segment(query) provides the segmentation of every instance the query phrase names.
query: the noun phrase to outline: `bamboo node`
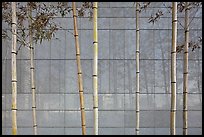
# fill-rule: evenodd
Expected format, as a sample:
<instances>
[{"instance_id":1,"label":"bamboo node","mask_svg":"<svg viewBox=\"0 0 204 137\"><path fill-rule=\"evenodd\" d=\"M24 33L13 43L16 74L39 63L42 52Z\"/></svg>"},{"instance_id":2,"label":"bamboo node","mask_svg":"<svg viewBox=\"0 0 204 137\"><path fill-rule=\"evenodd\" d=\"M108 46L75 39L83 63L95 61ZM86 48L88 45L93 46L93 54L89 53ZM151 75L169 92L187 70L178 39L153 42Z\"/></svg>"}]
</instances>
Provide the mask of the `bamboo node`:
<instances>
[{"instance_id":1,"label":"bamboo node","mask_svg":"<svg viewBox=\"0 0 204 137\"><path fill-rule=\"evenodd\" d=\"M189 30L185 30L185 33L189 32Z\"/></svg>"},{"instance_id":2,"label":"bamboo node","mask_svg":"<svg viewBox=\"0 0 204 137\"><path fill-rule=\"evenodd\" d=\"M29 47L30 49L34 49L34 47L30 46Z\"/></svg>"},{"instance_id":3,"label":"bamboo node","mask_svg":"<svg viewBox=\"0 0 204 137\"><path fill-rule=\"evenodd\" d=\"M33 126L33 127L37 127L37 124L36 124L34 125Z\"/></svg>"},{"instance_id":4,"label":"bamboo node","mask_svg":"<svg viewBox=\"0 0 204 137\"><path fill-rule=\"evenodd\" d=\"M10 53L13 53L17 55L17 52L13 51Z\"/></svg>"},{"instance_id":5,"label":"bamboo node","mask_svg":"<svg viewBox=\"0 0 204 137\"><path fill-rule=\"evenodd\" d=\"M34 67L30 67L30 69L34 69Z\"/></svg>"},{"instance_id":6,"label":"bamboo node","mask_svg":"<svg viewBox=\"0 0 204 137\"><path fill-rule=\"evenodd\" d=\"M93 44L95 43L99 43L96 41L94 41Z\"/></svg>"},{"instance_id":7,"label":"bamboo node","mask_svg":"<svg viewBox=\"0 0 204 137\"><path fill-rule=\"evenodd\" d=\"M11 82L17 82L17 80L11 80Z\"/></svg>"},{"instance_id":8,"label":"bamboo node","mask_svg":"<svg viewBox=\"0 0 204 137\"><path fill-rule=\"evenodd\" d=\"M17 23L13 23L12 21L11 25L14 25L12 24L17 25Z\"/></svg>"},{"instance_id":9,"label":"bamboo node","mask_svg":"<svg viewBox=\"0 0 204 137\"><path fill-rule=\"evenodd\" d=\"M172 23L177 22L177 20L173 20Z\"/></svg>"},{"instance_id":10,"label":"bamboo node","mask_svg":"<svg viewBox=\"0 0 204 137\"><path fill-rule=\"evenodd\" d=\"M77 15L73 15L73 17L77 17Z\"/></svg>"}]
</instances>

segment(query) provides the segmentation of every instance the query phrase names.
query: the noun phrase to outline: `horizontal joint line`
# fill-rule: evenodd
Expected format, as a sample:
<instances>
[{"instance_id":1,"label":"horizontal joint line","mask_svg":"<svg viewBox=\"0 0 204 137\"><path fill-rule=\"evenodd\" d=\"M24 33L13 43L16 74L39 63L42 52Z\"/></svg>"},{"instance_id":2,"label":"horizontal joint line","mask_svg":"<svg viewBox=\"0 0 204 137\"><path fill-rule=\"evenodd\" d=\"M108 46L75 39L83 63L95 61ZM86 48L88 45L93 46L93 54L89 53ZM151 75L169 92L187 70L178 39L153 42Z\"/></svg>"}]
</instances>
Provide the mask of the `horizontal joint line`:
<instances>
[{"instance_id":1,"label":"horizontal joint line","mask_svg":"<svg viewBox=\"0 0 204 137\"><path fill-rule=\"evenodd\" d=\"M78 34L74 34L75 37L79 35Z\"/></svg>"},{"instance_id":2,"label":"horizontal joint line","mask_svg":"<svg viewBox=\"0 0 204 137\"><path fill-rule=\"evenodd\" d=\"M37 123L36 125L33 125L33 127L37 127Z\"/></svg>"},{"instance_id":3,"label":"horizontal joint line","mask_svg":"<svg viewBox=\"0 0 204 137\"><path fill-rule=\"evenodd\" d=\"M170 82L173 83L177 83L175 82Z\"/></svg>"},{"instance_id":4,"label":"horizontal joint line","mask_svg":"<svg viewBox=\"0 0 204 137\"><path fill-rule=\"evenodd\" d=\"M93 107L93 109L95 108L99 108L97 107Z\"/></svg>"},{"instance_id":5,"label":"horizontal joint line","mask_svg":"<svg viewBox=\"0 0 204 137\"><path fill-rule=\"evenodd\" d=\"M188 72L184 72L183 74L188 74Z\"/></svg>"},{"instance_id":6,"label":"horizontal joint line","mask_svg":"<svg viewBox=\"0 0 204 137\"><path fill-rule=\"evenodd\" d=\"M37 106L33 107L31 108L37 108L35 107Z\"/></svg>"},{"instance_id":7,"label":"horizontal joint line","mask_svg":"<svg viewBox=\"0 0 204 137\"><path fill-rule=\"evenodd\" d=\"M177 20L173 20L172 23L175 22L177 22Z\"/></svg>"},{"instance_id":8,"label":"horizontal joint line","mask_svg":"<svg viewBox=\"0 0 204 137\"><path fill-rule=\"evenodd\" d=\"M95 43L99 43L95 41L94 40L93 44Z\"/></svg>"}]
</instances>

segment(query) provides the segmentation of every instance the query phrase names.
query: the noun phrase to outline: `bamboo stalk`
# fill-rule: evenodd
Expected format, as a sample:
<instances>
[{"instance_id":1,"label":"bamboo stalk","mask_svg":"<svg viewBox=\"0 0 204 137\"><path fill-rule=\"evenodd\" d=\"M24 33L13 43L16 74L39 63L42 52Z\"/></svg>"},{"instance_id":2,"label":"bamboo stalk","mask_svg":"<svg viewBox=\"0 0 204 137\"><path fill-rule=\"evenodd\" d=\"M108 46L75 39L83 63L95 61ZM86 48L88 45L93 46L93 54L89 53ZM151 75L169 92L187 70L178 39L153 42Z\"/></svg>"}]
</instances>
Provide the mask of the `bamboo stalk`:
<instances>
[{"instance_id":1,"label":"bamboo stalk","mask_svg":"<svg viewBox=\"0 0 204 137\"><path fill-rule=\"evenodd\" d=\"M171 58L171 107L170 124L170 133L171 135L175 135L176 133L176 128L175 130L176 122L176 53L177 37L177 2L172 2L172 7L173 5L172 12L172 41Z\"/></svg>"},{"instance_id":2,"label":"bamboo stalk","mask_svg":"<svg viewBox=\"0 0 204 137\"><path fill-rule=\"evenodd\" d=\"M139 135L139 110L140 112L139 107L139 91L140 93L139 88L139 42L140 44L139 39L139 2L137 2L136 5L136 130L135 128L136 132L136 135Z\"/></svg>"},{"instance_id":3,"label":"bamboo stalk","mask_svg":"<svg viewBox=\"0 0 204 137\"><path fill-rule=\"evenodd\" d=\"M81 117L82 133L82 135L86 135L86 126L85 111L84 102L83 87L82 71L80 59L80 53L79 40L78 36L77 21L76 9L76 5L75 2L72 2L73 14L74 31L75 42L76 52L77 65L78 75L78 83L79 89L80 101Z\"/></svg>"},{"instance_id":4,"label":"bamboo stalk","mask_svg":"<svg viewBox=\"0 0 204 137\"><path fill-rule=\"evenodd\" d=\"M94 104L93 102L94 119L94 135L98 135L98 39L97 22L97 14L98 4L97 2L93 2L93 41L94 39L93 44L93 100Z\"/></svg>"},{"instance_id":5,"label":"bamboo stalk","mask_svg":"<svg viewBox=\"0 0 204 137\"><path fill-rule=\"evenodd\" d=\"M187 132L188 125L187 118L188 120L187 116L188 106L187 107L188 95L188 51L189 35L189 7L188 9L189 2L185 2L185 41L184 54L183 58L184 56L184 62L183 66L184 64L183 73L183 83L184 81L183 86L183 135L187 135L188 131Z\"/></svg>"},{"instance_id":6,"label":"bamboo stalk","mask_svg":"<svg viewBox=\"0 0 204 137\"><path fill-rule=\"evenodd\" d=\"M33 43L32 43L33 41L32 37L33 33L30 27L29 29L29 40L30 56L30 69L31 79L31 83L32 99L32 104L33 120L33 129L34 135L37 135L37 125L36 110L36 93L35 88L36 88L35 84L35 80L34 77L35 73L34 68L35 70L34 63L34 50ZM29 11L29 13L28 13L30 17L32 17L32 10L30 6ZM30 18L29 19L29 25L33 24L32 23L32 19Z\"/></svg>"},{"instance_id":7,"label":"bamboo stalk","mask_svg":"<svg viewBox=\"0 0 204 137\"><path fill-rule=\"evenodd\" d=\"M17 135L17 73L16 68L17 70L16 65L16 58L17 52L16 52L17 36L17 27L16 10L16 2L11 2L12 10L12 52L11 50L12 57L11 61L12 77L12 82L11 80L12 86L12 109L11 107L12 113L12 133L13 135Z\"/></svg>"}]
</instances>

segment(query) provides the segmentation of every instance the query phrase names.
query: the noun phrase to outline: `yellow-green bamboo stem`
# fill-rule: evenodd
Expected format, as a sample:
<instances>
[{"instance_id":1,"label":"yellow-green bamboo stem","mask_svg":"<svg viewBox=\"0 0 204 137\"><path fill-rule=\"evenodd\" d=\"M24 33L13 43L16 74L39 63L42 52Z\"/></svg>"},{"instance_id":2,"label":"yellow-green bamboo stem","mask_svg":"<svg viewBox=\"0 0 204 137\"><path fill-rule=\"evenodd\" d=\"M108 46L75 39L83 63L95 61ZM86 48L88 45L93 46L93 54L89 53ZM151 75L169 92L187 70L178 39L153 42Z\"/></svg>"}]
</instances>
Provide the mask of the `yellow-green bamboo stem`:
<instances>
[{"instance_id":1,"label":"yellow-green bamboo stem","mask_svg":"<svg viewBox=\"0 0 204 137\"><path fill-rule=\"evenodd\" d=\"M185 38L184 55L184 62L183 67L184 65L183 72L183 135L187 135L188 131L187 132L188 124L187 119L188 121L187 114L188 108L187 104L188 98L188 51L189 35L189 9L188 5L189 7L189 2L185 2Z\"/></svg>"},{"instance_id":2,"label":"yellow-green bamboo stem","mask_svg":"<svg viewBox=\"0 0 204 137\"><path fill-rule=\"evenodd\" d=\"M35 87L36 89L35 83L35 79L34 77L35 73L34 68L35 70L34 63L34 51L32 35L33 35L31 28L29 28L29 40L30 56L30 69L31 79L31 83L32 99L32 105L33 121L33 129L34 135L37 135L37 125L36 110L36 94L35 90L36 92ZM30 15L29 21L29 25L33 24L32 23L32 10L30 6L29 9L29 17Z\"/></svg>"},{"instance_id":3,"label":"yellow-green bamboo stem","mask_svg":"<svg viewBox=\"0 0 204 137\"><path fill-rule=\"evenodd\" d=\"M76 5L75 2L72 2L73 14L74 31L75 42L76 52L77 67L78 73L78 82L79 90L80 100L81 116L82 133L82 135L86 135L86 123L85 112L84 101L83 88L83 84L82 71L80 59L80 53L79 40L78 36L77 21L76 9Z\"/></svg>"},{"instance_id":4,"label":"yellow-green bamboo stem","mask_svg":"<svg viewBox=\"0 0 204 137\"><path fill-rule=\"evenodd\" d=\"M16 2L11 2L12 10L12 52L11 50L12 56L11 61L12 77L12 106L11 111L12 109L12 133L13 135L17 135L17 73L16 68L17 70L16 65L16 58L17 52L16 52L17 36L17 27L16 10Z\"/></svg>"},{"instance_id":5,"label":"yellow-green bamboo stem","mask_svg":"<svg viewBox=\"0 0 204 137\"><path fill-rule=\"evenodd\" d=\"M139 135L139 110L140 112L139 107L139 42L140 44L139 39L139 2L137 2L136 5L136 130L135 128L136 132L136 135Z\"/></svg>"},{"instance_id":6,"label":"yellow-green bamboo stem","mask_svg":"<svg viewBox=\"0 0 204 137\"><path fill-rule=\"evenodd\" d=\"M98 4L97 2L93 2L93 41L94 39L93 44L93 100L94 104L93 102L94 119L94 135L98 135L98 38L97 21L97 14Z\"/></svg>"},{"instance_id":7,"label":"yellow-green bamboo stem","mask_svg":"<svg viewBox=\"0 0 204 137\"><path fill-rule=\"evenodd\" d=\"M175 135L176 133L176 128L175 130L176 122L176 53L177 37L177 2L172 2L172 41L171 58L171 106L170 123L170 133L171 135Z\"/></svg>"}]
</instances>

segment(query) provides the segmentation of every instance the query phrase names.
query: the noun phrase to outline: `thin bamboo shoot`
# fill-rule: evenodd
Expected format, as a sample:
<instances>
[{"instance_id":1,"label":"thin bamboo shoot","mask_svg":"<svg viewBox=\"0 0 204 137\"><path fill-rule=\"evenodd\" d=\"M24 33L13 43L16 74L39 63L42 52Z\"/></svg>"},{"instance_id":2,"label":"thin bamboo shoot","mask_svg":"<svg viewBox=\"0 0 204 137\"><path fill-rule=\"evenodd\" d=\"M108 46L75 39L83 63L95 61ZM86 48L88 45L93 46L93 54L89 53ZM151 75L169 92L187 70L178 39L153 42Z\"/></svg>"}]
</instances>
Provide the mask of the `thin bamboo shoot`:
<instances>
[{"instance_id":1,"label":"thin bamboo shoot","mask_svg":"<svg viewBox=\"0 0 204 137\"><path fill-rule=\"evenodd\" d=\"M17 27L16 10L16 2L11 2L12 10L12 50L11 52L12 56L11 61L12 77L12 82L11 80L12 86L12 109L11 107L12 113L12 133L13 135L17 135L17 73L16 68L17 70L16 65L16 59L17 51L16 53L17 36Z\"/></svg>"},{"instance_id":2,"label":"thin bamboo shoot","mask_svg":"<svg viewBox=\"0 0 204 137\"><path fill-rule=\"evenodd\" d=\"M171 107L170 124L170 133L171 135L175 135L176 133L176 128L175 130L176 122L176 53L177 37L177 2L172 2L172 7L173 5L172 10L172 41L171 58Z\"/></svg>"},{"instance_id":3,"label":"thin bamboo shoot","mask_svg":"<svg viewBox=\"0 0 204 137\"><path fill-rule=\"evenodd\" d=\"M183 135L187 135L187 129L188 125L187 120L187 114L188 108L187 104L188 98L188 51L189 35L189 10L188 5L189 7L189 2L185 2L185 41L184 54L183 75Z\"/></svg>"},{"instance_id":4,"label":"thin bamboo shoot","mask_svg":"<svg viewBox=\"0 0 204 137\"><path fill-rule=\"evenodd\" d=\"M98 39L97 22L97 14L98 4L97 2L93 2L93 41L94 39L93 44L93 93L94 91L93 96L93 102L95 103L93 103L94 119L94 135L98 135Z\"/></svg>"},{"instance_id":5,"label":"thin bamboo shoot","mask_svg":"<svg viewBox=\"0 0 204 137\"><path fill-rule=\"evenodd\" d=\"M82 135L86 135L86 125L85 110L84 102L83 87L82 69L81 66L80 53L79 40L78 36L77 21L76 9L76 5L75 2L72 2L73 14L74 31L75 42L76 52L77 67L78 73L78 83L79 89L80 101L81 117L82 133Z\"/></svg>"}]
</instances>

